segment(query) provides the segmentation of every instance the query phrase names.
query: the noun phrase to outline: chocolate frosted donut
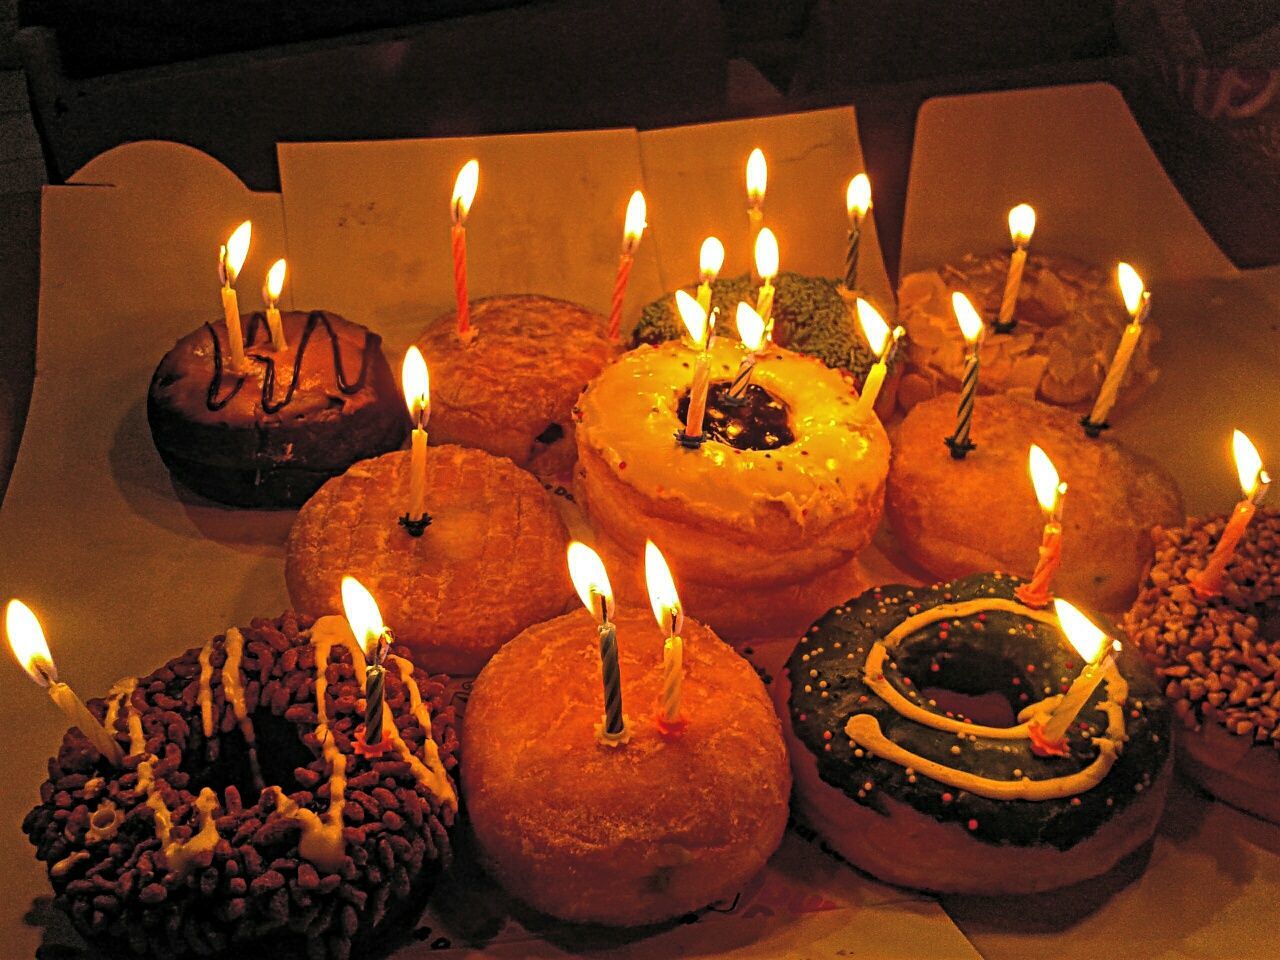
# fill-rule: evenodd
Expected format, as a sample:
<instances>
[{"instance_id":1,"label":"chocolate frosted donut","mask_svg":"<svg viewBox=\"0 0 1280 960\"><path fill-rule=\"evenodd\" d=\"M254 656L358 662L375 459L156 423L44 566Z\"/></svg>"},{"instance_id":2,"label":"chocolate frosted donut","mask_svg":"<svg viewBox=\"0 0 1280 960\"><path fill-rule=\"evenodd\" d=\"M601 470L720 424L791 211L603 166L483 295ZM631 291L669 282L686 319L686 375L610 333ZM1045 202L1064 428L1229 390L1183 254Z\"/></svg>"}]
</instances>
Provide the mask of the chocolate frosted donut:
<instances>
[{"instance_id":1,"label":"chocolate frosted donut","mask_svg":"<svg viewBox=\"0 0 1280 960\"><path fill-rule=\"evenodd\" d=\"M943 892L1016 893L1053 889L1102 873L1151 837L1161 811L1169 778L1170 713L1141 669L1111 670L1067 733L1069 756L1038 756L1032 749L1027 723L1042 720L1083 667L1048 612L1026 608L1014 596L1021 579L1001 574L984 574L929 587L878 587L831 611L811 628L792 653L779 694L792 751L799 809L833 847L854 864L892 883ZM945 690L964 695L998 694L1019 722L979 724L937 702Z\"/></svg>"},{"instance_id":2,"label":"chocolate frosted donut","mask_svg":"<svg viewBox=\"0 0 1280 960\"><path fill-rule=\"evenodd\" d=\"M1016 327L1007 335L989 330L981 348L981 389L985 394L1018 391L1045 402L1083 410L1096 398L1128 318L1113 273L1061 256L1032 252L1027 259L1014 316ZM904 276L899 287L899 321L907 330L904 353L908 364L899 389L899 400L907 410L923 399L958 389L967 353L951 306L951 293L964 292L983 316L993 320L998 314L1009 267L1008 252L964 256L958 262ZM1156 379L1157 371L1151 356L1160 331L1149 324L1132 358L1120 395L1122 403L1138 395Z\"/></svg>"},{"instance_id":3,"label":"chocolate frosted donut","mask_svg":"<svg viewBox=\"0 0 1280 960\"><path fill-rule=\"evenodd\" d=\"M1125 621L1126 631L1155 668L1184 727L1178 738L1178 766L1213 795L1254 814L1280 824L1280 510L1259 509L1227 567L1223 595L1202 601L1192 590L1188 580L1205 565L1226 524L1220 515L1154 531L1154 562Z\"/></svg>"},{"instance_id":4,"label":"chocolate frosted donut","mask_svg":"<svg viewBox=\"0 0 1280 960\"><path fill-rule=\"evenodd\" d=\"M244 318L247 372L239 375L229 370L226 322L208 323L179 340L158 365L150 384L147 409L153 441L168 470L184 485L207 498L239 506L300 506L325 480L357 461L399 447L409 427L407 411L381 349L381 337L328 311L291 311L280 314L287 348L275 352L263 313L255 313Z\"/></svg>"},{"instance_id":5,"label":"chocolate frosted donut","mask_svg":"<svg viewBox=\"0 0 1280 960\"><path fill-rule=\"evenodd\" d=\"M417 677L401 649L388 658L384 752L361 752L355 739L363 718L364 657L344 620L333 616L314 622L288 613L277 620L259 619L176 658L151 675L119 683L105 699L88 704L127 754L122 768L111 768L76 730L68 734L23 828L48 870L56 901L83 935L110 950L141 957L281 955L340 958L383 942L401 920L412 921L451 852L449 834L458 808L450 771L456 763L453 718L440 678Z\"/></svg>"}]
</instances>

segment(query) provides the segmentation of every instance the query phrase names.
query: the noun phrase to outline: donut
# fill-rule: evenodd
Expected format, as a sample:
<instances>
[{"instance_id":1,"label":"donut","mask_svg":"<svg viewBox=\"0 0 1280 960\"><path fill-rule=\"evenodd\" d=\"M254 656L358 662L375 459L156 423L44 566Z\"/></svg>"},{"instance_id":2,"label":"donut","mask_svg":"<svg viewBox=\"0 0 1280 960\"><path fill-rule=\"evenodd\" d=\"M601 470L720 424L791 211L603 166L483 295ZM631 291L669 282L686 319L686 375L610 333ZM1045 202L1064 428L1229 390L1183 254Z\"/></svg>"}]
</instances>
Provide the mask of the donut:
<instances>
[{"instance_id":1,"label":"donut","mask_svg":"<svg viewBox=\"0 0 1280 960\"><path fill-rule=\"evenodd\" d=\"M816 357L828 366L849 372L859 389L876 358L857 326L853 302L839 280L782 271L777 276L772 310L774 342L796 352ZM683 337L684 329L671 294L645 306L632 338L632 345L655 344ZM759 287L745 274L737 277L718 279L711 284L711 307L719 309L721 318L732 318L738 301L755 302ZM889 362L889 374L881 390L877 407L891 412L900 365L895 356ZM722 323L718 335L736 336L731 323ZM686 292L694 294L697 287L687 287Z\"/></svg>"},{"instance_id":2,"label":"donut","mask_svg":"<svg viewBox=\"0 0 1280 960\"><path fill-rule=\"evenodd\" d=\"M1130 321L1112 274L1069 257L1033 252L1027 258L1014 317L1017 326L1007 335L989 330L980 349L982 368L980 390L986 393L1020 392L1042 401L1083 411L1095 401L1124 329ZM900 281L898 322L907 330L904 351L906 366L899 389L899 400L906 410L925 399L958 389L966 359L951 303L951 292L965 292L983 317L997 317L1009 269L1009 253L998 252L985 255L967 255L955 263L909 274ZM1160 330L1148 324L1130 362L1120 393L1120 403L1129 402L1154 382L1158 374L1152 355Z\"/></svg>"},{"instance_id":3,"label":"donut","mask_svg":"<svg viewBox=\"0 0 1280 960\"><path fill-rule=\"evenodd\" d=\"M1152 838L1171 778L1170 711L1143 669L1111 669L1068 732L1069 756L1039 756L1032 750L1025 724L1043 716L1080 671L1079 658L1062 637L1051 612L1024 607L1014 597L1020 578L999 574L982 574L928 587L886 586L872 589L820 618L794 648L776 692L793 765L796 811L842 856L859 868L893 884L942 893L1001 895L1041 892L1101 875ZM976 723L943 700L948 691L964 695L995 694L1007 716Z\"/></svg>"},{"instance_id":4,"label":"donut","mask_svg":"<svg viewBox=\"0 0 1280 960\"><path fill-rule=\"evenodd\" d=\"M385 728L392 744L378 757L356 750L355 730L363 720L364 657L344 620L335 616L317 621L289 613L277 619L258 619L177 657L147 677L123 681L104 699L88 704L127 754L122 768L109 766L77 729L68 733L41 789L41 803L26 816L22 828L47 868L57 903L81 934L110 951L157 959L196 955L299 955L340 959L375 946L404 922L411 922L449 857L457 800L450 773L455 764L456 737L441 678L418 678L402 648L387 661Z\"/></svg>"},{"instance_id":5,"label":"donut","mask_svg":"<svg viewBox=\"0 0 1280 960\"><path fill-rule=\"evenodd\" d=\"M745 408L728 408L720 401L743 355L740 343L719 339L711 350L711 387L706 430L709 440L697 449L686 449L674 437L682 428L695 354L678 342L641 346L623 356L590 384L578 403L578 488L595 531L633 559L641 556L646 537L661 542L672 567L680 572L682 587L696 593L709 587L734 608L731 620L707 615L708 624L731 640L801 630L827 606L778 605L779 591L813 603L819 599L804 586L818 581L822 602L831 603L830 584L855 572L840 573L869 542L880 520L889 455L888 439L877 417L855 418L855 397L845 376L816 360L776 347L761 353Z\"/></svg>"},{"instance_id":6,"label":"donut","mask_svg":"<svg viewBox=\"0 0 1280 960\"><path fill-rule=\"evenodd\" d=\"M753 668L704 626L685 619L681 713L688 723L678 736L663 736L652 715L662 684L662 636L648 611L619 606L615 619L629 740L621 746L604 746L595 739L603 708L597 622L583 609L528 629L501 649L478 676L468 702L464 739L463 794L483 865L512 894L542 912L565 920L620 926L651 924L681 916L734 892L761 869L780 842L787 822L790 776L778 719Z\"/></svg>"},{"instance_id":7,"label":"donut","mask_svg":"<svg viewBox=\"0 0 1280 960\"><path fill-rule=\"evenodd\" d=\"M457 445L428 447L426 488L431 524L415 538L398 522L409 500L411 454L399 451L361 462L325 484L299 511L286 543L285 576L292 604L313 616L343 611L339 584L346 573L357 577L378 599L385 622L398 639L434 667L450 674L474 676L499 647L526 627L565 612L573 593L562 562L569 538L552 497L533 476L505 459Z\"/></svg>"},{"instance_id":8,"label":"donut","mask_svg":"<svg viewBox=\"0 0 1280 960\"><path fill-rule=\"evenodd\" d=\"M358 460L399 447L409 427L408 413L384 356L380 336L331 312L281 312L286 349L274 351L263 312L244 317L248 372L237 376L227 366L228 342L225 321L208 323L180 339L158 364L148 391L147 412L154 445L172 476L185 487L218 502L247 507L297 507L325 481Z\"/></svg>"},{"instance_id":9,"label":"donut","mask_svg":"<svg viewBox=\"0 0 1280 960\"><path fill-rule=\"evenodd\" d=\"M575 455L571 410L580 391L618 351L607 335L608 319L575 303L534 294L490 297L470 302L470 322L477 335L468 341L458 337L456 313L445 314L431 323L416 342L430 368L432 382L430 442L474 447L505 458L548 479L568 478Z\"/></svg>"},{"instance_id":10,"label":"donut","mask_svg":"<svg viewBox=\"0 0 1280 960\"><path fill-rule=\"evenodd\" d=\"M1055 463L1069 489L1064 502L1062 564L1055 581L1060 594L1106 611L1120 613L1131 603L1149 557L1153 526L1180 522L1184 515L1178 487L1161 466L1111 440L1087 438L1072 412L1012 395L976 398L971 435L977 447L962 460L954 460L942 440L955 430L957 395L943 395L917 404L892 431L893 454L887 482L886 512L899 548L934 579L947 579L996 568L1030 576L1037 560L1044 522L1028 473L1029 444L1038 443Z\"/></svg>"},{"instance_id":11,"label":"donut","mask_svg":"<svg viewBox=\"0 0 1280 960\"><path fill-rule=\"evenodd\" d=\"M1200 601L1188 585L1189 578L1205 565L1225 527L1226 517L1215 516L1155 530L1153 562L1123 623L1130 637L1153 666L1183 726L1178 735L1178 766L1209 793L1235 806L1275 823L1280 823L1280 583L1280 512L1259 508L1227 568L1222 596Z\"/></svg>"}]
</instances>

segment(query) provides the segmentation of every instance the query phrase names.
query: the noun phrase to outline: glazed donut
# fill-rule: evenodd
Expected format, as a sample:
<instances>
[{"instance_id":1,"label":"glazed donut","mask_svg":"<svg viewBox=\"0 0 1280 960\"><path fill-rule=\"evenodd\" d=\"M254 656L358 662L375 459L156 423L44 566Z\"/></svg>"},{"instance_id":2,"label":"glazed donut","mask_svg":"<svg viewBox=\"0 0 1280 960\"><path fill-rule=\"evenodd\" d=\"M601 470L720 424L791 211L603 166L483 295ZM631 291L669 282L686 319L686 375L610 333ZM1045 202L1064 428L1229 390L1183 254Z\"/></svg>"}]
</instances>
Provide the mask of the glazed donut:
<instances>
[{"instance_id":1,"label":"glazed donut","mask_svg":"<svg viewBox=\"0 0 1280 960\"><path fill-rule=\"evenodd\" d=\"M449 837L458 804L449 772L456 762L453 716L439 678L418 680L402 650L389 658L385 728L391 745L378 757L356 749L356 729L363 719L364 656L342 617L311 620L288 613L277 620L259 619L178 657L147 677L125 681L89 706L127 753L122 769L111 768L77 730L68 734L23 828L48 870L57 903L83 935L110 950L153 958L254 952L341 958L379 943L401 920L412 922L451 852Z\"/></svg>"},{"instance_id":2,"label":"glazed donut","mask_svg":"<svg viewBox=\"0 0 1280 960\"><path fill-rule=\"evenodd\" d=\"M385 622L400 641L415 651L422 660L452 675L475 675L498 647L528 626L565 612L573 593L562 562L569 538L552 497L533 476L505 459L454 445L428 447L426 488L431 522L420 537L411 536L398 521L408 504L411 456L399 451L359 463L327 483L301 508L286 544L285 576L292 604L313 615L342 612L341 577L353 574L377 597Z\"/></svg>"},{"instance_id":3,"label":"glazed donut","mask_svg":"<svg viewBox=\"0 0 1280 960\"><path fill-rule=\"evenodd\" d=\"M1045 402L1083 411L1096 398L1129 317L1112 274L1070 258L1033 251L1027 258L1014 317L1017 325L1008 335L989 330L980 349L982 375L979 388L984 393L1020 392ZM1009 268L1009 253L999 252L983 256L967 255L956 263L905 275L899 286L899 321L907 331L905 346L906 368L898 391L901 404L906 409L927 398L959 389L965 361L965 347L957 331L950 293L965 292L983 317L997 317ZM1130 362L1120 394L1121 403L1129 402L1153 383L1158 374L1151 355L1160 331L1149 324Z\"/></svg>"},{"instance_id":4,"label":"glazed donut","mask_svg":"<svg viewBox=\"0 0 1280 960\"><path fill-rule=\"evenodd\" d=\"M1130 637L1154 666L1185 729L1178 731L1178 766L1212 795L1274 823L1280 823L1280 604L1280 511L1259 509L1228 566L1222 596L1201 601L1188 586L1189 578L1205 565L1226 524L1221 515L1155 531L1154 562L1124 623Z\"/></svg>"},{"instance_id":5,"label":"glazed donut","mask_svg":"<svg viewBox=\"0 0 1280 960\"><path fill-rule=\"evenodd\" d=\"M802 618L810 622L823 609L778 609L768 594L812 581L850 565L871 538L880 520L889 453L888 439L877 418L854 419L855 398L844 376L812 359L776 347L759 355L747 406L731 412L717 402L743 357L740 343L717 340L711 351L711 400L708 405L707 442L692 451L677 443L695 355L678 342L636 348L605 370L588 388L578 403L579 489L592 525L630 557L640 557L646 537L659 542L687 589L716 588L722 596L737 591L737 617L757 624L755 636L770 635ZM737 624L708 618L712 627L738 640Z\"/></svg>"},{"instance_id":6,"label":"glazed donut","mask_svg":"<svg viewBox=\"0 0 1280 960\"><path fill-rule=\"evenodd\" d=\"M783 270L776 279L772 315L775 324L773 342L795 352L816 357L832 368L848 370L859 390L871 366L877 361L857 326L853 301L839 280L808 276ZM660 343L683 337L684 329L672 296L668 295L645 306L632 339L632 346ZM719 309L721 317L732 317L738 301L755 302L758 288L746 274L737 277L718 279L712 283L711 307ZM888 412L892 411L900 367L895 354L876 406ZM737 336L731 324L722 324L719 335ZM685 291L694 295L697 287L688 287Z\"/></svg>"},{"instance_id":7,"label":"glazed donut","mask_svg":"<svg viewBox=\"0 0 1280 960\"><path fill-rule=\"evenodd\" d=\"M208 323L179 340L158 365L148 391L147 414L155 447L174 478L203 497L239 506L298 506L330 477L340 473L355 461L400 447L409 428L408 414L381 348L381 338L361 326L326 311L289 311L281 314L287 349L274 351L263 313L246 314L244 326L249 372L237 377L224 365L229 346L225 322Z\"/></svg>"},{"instance_id":8,"label":"glazed donut","mask_svg":"<svg viewBox=\"0 0 1280 960\"><path fill-rule=\"evenodd\" d=\"M570 476L575 453L571 412L579 392L619 350L607 337L608 319L574 303L543 296L514 295L484 298L470 303L474 339L464 340L457 335L455 312L445 314L431 323L416 342L429 365L432 380L430 442L478 448L508 459L546 478L561 479Z\"/></svg>"},{"instance_id":9,"label":"glazed donut","mask_svg":"<svg viewBox=\"0 0 1280 960\"><path fill-rule=\"evenodd\" d=\"M1052 613L1023 607L1015 598L1016 576L984 574L929 587L887 586L874 589L827 614L811 628L792 653L776 691L795 774L797 810L840 856L884 881L931 891L988 895L1028 893L1054 889L1100 875L1152 838L1171 778L1169 711L1142 670L1111 670L1067 734L1070 756L1038 756L1031 748L1026 724L1043 716L1080 671L1079 659L1061 636ZM1005 698L1019 722L978 725L936 700L947 690L969 695L995 693Z\"/></svg>"},{"instance_id":10,"label":"glazed donut","mask_svg":"<svg viewBox=\"0 0 1280 960\"><path fill-rule=\"evenodd\" d=\"M1036 563L1044 522L1028 473L1028 448L1034 442L1044 449L1070 486L1064 503L1062 565L1055 580L1060 593L1100 609L1120 614L1131 602L1150 554L1152 526L1179 522L1184 515L1178 487L1161 466L1107 439L1088 439L1072 412L1008 394L997 397L978 397L973 414L972 437L977 446L964 460L954 460L942 441L955 430L957 395L946 395L917 404L892 431L893 455L887 483L886 509L898 546L933 578L947 579L994 568L1030 576Z\"/></svg>"},{"instance_id":11,"label":"glazed donut","mask_svg":"<svg viewBox=\"0 0 1280 960\"><path fill-rule=\"evenodd\" d=\"M687 724L679 735L663 737L653 716L663 681L662 636L648 610L619 607L615 619L629 740L621 746L602 746L594 732L603 712L597 621L583 609L527 630L496 653L476 681L468 703L464 736L463 793L484 866L513 894L542 912L571 921L627 926L661 922L698 909L733 892L757 873L780 843L787 822L790 775L777 717L753 668L704 626L685 619L681 715Z\"/></svg>"}]
</instances>

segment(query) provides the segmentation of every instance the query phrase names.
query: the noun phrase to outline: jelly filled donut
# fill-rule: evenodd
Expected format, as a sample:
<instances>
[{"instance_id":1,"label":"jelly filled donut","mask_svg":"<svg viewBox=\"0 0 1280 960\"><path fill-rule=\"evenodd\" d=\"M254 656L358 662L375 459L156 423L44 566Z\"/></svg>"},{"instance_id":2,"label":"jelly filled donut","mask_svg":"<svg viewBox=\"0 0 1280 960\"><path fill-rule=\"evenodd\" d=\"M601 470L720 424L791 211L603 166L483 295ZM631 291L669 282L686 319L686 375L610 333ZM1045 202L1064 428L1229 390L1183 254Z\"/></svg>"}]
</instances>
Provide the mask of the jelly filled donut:
<instances>
[{"instance_id":1,"label":"jelly filled donut","mask_svg":"<svg viewBox=\"0 0 1280 960\"><path fill-rule=\"evenodd\" d=\"M343 575L355 575L377 597L387 626L425 661L450 674L475 675L499 646L528 626L564 612L573 592L562 563L569 537L550 493L530 474L503 458L473 449L445 444L428 448L426 487L431 522L419 536L412 536L399 521L409 502L411 454L397 451L359 463L324 485L302 508L290 532L286 548L285 576L292 602L300 610L316 615L342 612L340 586Z\"/></svg>"},{"instance_id":2,"label":"jelly filled donut","mask_svg":"<svg viewBox=\"0 0 1280 960\"><path fill-rule=\"evenodd\" d=\"M1130 321L1112 273L1067 257L1031 252L1023 273L1014 318L1016 325L1008 334L989 330L981 346L981 391L993 393L1017 391L1047 403L1083 410L1096 398L1124 328ZM921 400L959 389L966 357L963 341L957 335L950 294L963 291L984 317L997 317L1009 269L1009 253L1001 252L980 256L968 255L951 264L906 275L899 286L899 321L906 329L905 366L898 399L907 410ZM1159 330L1150 326L1139 342L1122 384L1122 403L1136 397L1158 377L1151 353L1159 337Z\"/></svg>"},{"instance_id":3,"label":"jelly filled donut","mask_svg":"<svg viewBox=\"0 0 1280 960\"><path fill-rule=\"evenodd\" d=\"M721 634L732 639L796 633L849 591L850 582L857 580L855 556L868 544L880 520L889 454L888 439L876 416L855 417L856 397L844 376L812 358L774 347L759 355L745 407L729 408L722 398L744 354L740 343L719 339L711 350L711 384L706 423L707 442L692 450L676 442L686 414L694 352L677 342L642 346L626 354L594 380L578 402L579 484L592 525L628 559L628 568L636 571L646 538L661 542L693 607ZM643 599L639 582L617 584L621 596Z\"/></svg>"},{"instance_id":4,"label":"jelly filled donut","mask_svg":"<svg viewBox=\"0 0 1280 960\"><path fill-rule=\"evenodd\" d=\"M416 342L432 373L431 442L475 447L506 458L546 478L567 478L576 455L571 412L578 394L618 351L608 337L608 319L569 301L535 295L513 295L484 298L470 303L470 322L476 335L471 340L458 337L456 313L444 314L431 323Z\"/></svg>"},{"instance_id":5,"label":"jelly filled donut","mask_svg":"<svg viewBox=\"0 0 1280 960\"><path fill-rule=\"evenodd\" d=\"M124 767L112 769L77 731L68 734L23 828L48 870L57 903L83 935L111 950L142 957L287 954L340 959L378 943L401 921L411 921L451 853L449 834L458 806L449 770L456 764L452 707L445 706L442 682L417 675L401 650L390 657L386 678L385 748L379 756L360 752L355 734L363 719L364 656L343 619L334 616L314 622L288 613L277 620L260 619L183 654L148 676L123 682L90 707L125 750Z\"/></svg>"},{"instance_id":6,"label":"jelly filled donut","mask_svg":"<svg viewBox=\"0 0 1280 960\"><path fill-rule=\"evenodd\" d=\"M1178 522L1184 517L1179 489L1161 466L1109 439L1088 439L1072 412L1012 395L976 398L971 433L977 447L962 460L953 459L943 441L955 430L957 395L951 394L921 402L892 430L893 454L887 483L886 510L898 546L933 578L946 579L995 568L1030 575L1036 563L1044 521L1028 473L1028 449L1033 442L1045 450L1069 485L1063 510L1062 566L1055 580L1060 594L1106 611L1122 612L1131 602L1150 555L1152 527Z\"/></svg>"},{"instance_id":7,"label":"jelly filled donut","mask_svg":"<svg viewBox=\"0 0 1280 960\"><path fill-rule=\"evenodd\" d=\"M239 506L298 506L331 476L341 473L353 462L399 447L409 428L406 410L381 348L380 336L326 311L291 311L280 314L287 348L274 350L264 313L249 314L244 321L247 370L239 374L229 369L226 322L208 323L179 340L158 365L149 387L147 413L155 447L174 478L204 497Z\"/></svg>"},{"instance_id":8,"label":"jelly filled donut","mask_svg":"<svg viewBox=\"0 0 1280 960\"><path fill-rule=\"evenodd\" d=\"M1205 565L1226 524L1220 516L1155 530L1154 562L1124 623L1129 635L1154 666L1184 727L1178 737L1178 766L1212 795L1259 816L1280 824L1280 511L1259 509L1227 567L1222 595L1208 599L1197 598L1188 581Z\"/></svg>"},{"instance_id":9,"label":"jelly filled donut","mask_svg":"<svg viewBox=\"0 0 1280 960\"><path fill-rule=\"evenodd\" d=\"M499 650L477 679L467 706L463 792L484 865L510 892L544 913L572 921L627 926L661 922L687 913L733 893L760 870L780 842L787 821L790 775L777 717L753 668L705 627L686 618L683 631L682 731L664 736L654 718L663 684L663 636L647 610L619 608L615 619L628 740L619 746L599 743L595 731L604 711L597 621L584 609L530 628Z\"/></svg>"},{"instance_id":10,"label":"jelly filled donut","mask_svg":"<svg viewBox=\"0 0 1280 960\"><path fill-rule=\"evenodd\" d=\"M1015 599L1016 577L987 573L929 587L880 586L831 611L811 628L792 653L777 693L792 760L798 810L838 853L863 870L895 884L940 892L1012 895L1053 889L1102 874L1151 838L1163 807L1170 775L1170 712L1143 671L1111 668L1067 732L1068 756L1040 756L1033 748L1028 722L1040 722L1081 670L1079 658L1063 637L1051 612L1026 608ZM946 690L969 696L994 693L1006 699L1010 715L983 726L938 702Z\"/></svg>"}]
</instances>

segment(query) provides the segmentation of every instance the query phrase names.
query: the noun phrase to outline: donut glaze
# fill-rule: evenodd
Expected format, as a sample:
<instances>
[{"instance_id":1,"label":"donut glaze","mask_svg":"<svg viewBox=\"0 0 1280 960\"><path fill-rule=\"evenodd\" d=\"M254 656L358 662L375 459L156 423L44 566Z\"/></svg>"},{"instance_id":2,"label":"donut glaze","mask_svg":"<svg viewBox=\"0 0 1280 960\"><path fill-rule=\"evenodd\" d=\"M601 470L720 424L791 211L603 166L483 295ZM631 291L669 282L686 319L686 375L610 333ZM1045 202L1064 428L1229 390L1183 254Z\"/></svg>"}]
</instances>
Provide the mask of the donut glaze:
<instances>
[{"instance_id":1,"label":"donut glaze","mask_svg":"<svg viewBox=\"0 0 1280 960\"><path fill-rule=\"evenodd\" d=\"M932 702L920 689L937 685L962 693L1001 692L1025 721L1045 713L1083 667L1046 612L1021 607L1013 593L1022 579L1000 574L984 574L929 587L889 586L874 588L819 620L797 646L787 665L791 683L788 713L795 736L816 757L819 777L854 803L888 815L887 800L903 804L938 822L960 824L975 840L989 844L1068 849L1092 836L1137 800L1165 767L1170 747L1170 713L1142 670L1113 671L1094 693L1068 733L1069 756L1039 757L1016 728L970 727ZM921 759L914 768L895 753L901 749ZM923 772L934 765L946 769L937 780Z\"/></svg>"}]
</instances>

